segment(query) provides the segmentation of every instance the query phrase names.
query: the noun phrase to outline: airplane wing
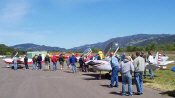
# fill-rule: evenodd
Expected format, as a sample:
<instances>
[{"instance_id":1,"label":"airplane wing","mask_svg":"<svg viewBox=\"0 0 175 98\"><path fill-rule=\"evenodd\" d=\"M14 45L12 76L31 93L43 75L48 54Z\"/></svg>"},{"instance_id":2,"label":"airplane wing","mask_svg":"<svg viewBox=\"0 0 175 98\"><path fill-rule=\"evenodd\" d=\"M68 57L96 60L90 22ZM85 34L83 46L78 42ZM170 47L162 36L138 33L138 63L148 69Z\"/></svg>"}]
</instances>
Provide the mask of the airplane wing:
<instances>
[{"instance_id":1,"label":"airplane wing","mask_svg":"<svg viewBox=\"0 0 175 98\"><path fill-rule=\"evenodd\" d=\"M173 61L166 61L165 63L164 61L164 65L170 64L175 62ZM160 63L160 65L161 65L161 64Z\"/></svg>"}]
</instances>

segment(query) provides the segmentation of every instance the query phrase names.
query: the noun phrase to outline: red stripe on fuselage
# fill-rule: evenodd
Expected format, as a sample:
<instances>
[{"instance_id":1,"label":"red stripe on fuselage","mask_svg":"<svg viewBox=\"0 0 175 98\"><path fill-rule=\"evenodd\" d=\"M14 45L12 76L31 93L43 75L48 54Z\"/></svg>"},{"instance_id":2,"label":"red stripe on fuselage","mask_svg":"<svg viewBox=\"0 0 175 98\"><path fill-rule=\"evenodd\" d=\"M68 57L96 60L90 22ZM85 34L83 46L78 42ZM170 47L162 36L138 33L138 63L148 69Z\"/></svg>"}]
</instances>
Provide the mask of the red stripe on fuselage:
<instances>
[{"instance_id":1,"label":"red stripe on fuselage","mask_svg":"<svg viewBox=\"0 0 175 98\"><path fill-rule=\"evenodd\" d=\"M98 62L102 64L98 64L94 66L97 67L98 67L105 64L105 63Z\"/></svg>"}]
</instances>

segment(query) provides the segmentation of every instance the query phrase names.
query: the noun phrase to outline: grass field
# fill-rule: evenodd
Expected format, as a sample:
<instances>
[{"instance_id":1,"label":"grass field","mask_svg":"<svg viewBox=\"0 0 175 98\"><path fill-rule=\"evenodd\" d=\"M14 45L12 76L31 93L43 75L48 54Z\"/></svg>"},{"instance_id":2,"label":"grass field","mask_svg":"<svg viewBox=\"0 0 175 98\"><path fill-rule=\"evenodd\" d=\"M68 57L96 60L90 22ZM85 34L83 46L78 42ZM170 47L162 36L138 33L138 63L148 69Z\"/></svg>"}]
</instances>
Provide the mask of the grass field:
<instances>
[{"instance_id":1,"label":"grass field","mask_svg":"<svg viewBox=\"0 0 175 98\"><path fill-rule=\"evenodd\" d=\"M144 86L148 86L147 87L162 91L163 92L165 92L161 94L170 96L175 97L175 72L172 72L171 69L174 65L175 67L175 64L169 64L168 66L167 64L167 69L162 70L164 69L162 69L154 71L154 78L153 80L149 79L149 72L147 72L147 77L148 78L144 79ZM175 62L175 56L169 56L169 60L174 60ZM108 73L104 71L103 70L102 74ZM119 76L121 76L120 73ZM78 63L77 65L79 65Z\"/></svg>"},{"instance_id":2,"label":"grass field","mask_svg":"<svg viewBox=\"0 0 175 98\"><path fill-rule=\"evenodd\" d=\"M169 60L174 60L175 62L175 56L169 56Z\"/></svg>"},{"instance_id":3,"label":"grass field","mask_svg":"<svg viewBox=\"0 0 175 98\"><path fill-rule=\"evenodd\" d=\"M149 79L149 72L147 72L147 79L144 79L144 85L157 90L164 91L165 93L164 92L165 96L167 93L167 95L175 97L175 72L172 72L171 69L174 65L175 67L175 64L169 64L168 66L167 64L167 69L163 70L164 69L160 70L162 69L154 71L154 74L155 78L153 80ZM170 60L175 60L175 56L170 56Z\"/></svg>"}]
</instances>

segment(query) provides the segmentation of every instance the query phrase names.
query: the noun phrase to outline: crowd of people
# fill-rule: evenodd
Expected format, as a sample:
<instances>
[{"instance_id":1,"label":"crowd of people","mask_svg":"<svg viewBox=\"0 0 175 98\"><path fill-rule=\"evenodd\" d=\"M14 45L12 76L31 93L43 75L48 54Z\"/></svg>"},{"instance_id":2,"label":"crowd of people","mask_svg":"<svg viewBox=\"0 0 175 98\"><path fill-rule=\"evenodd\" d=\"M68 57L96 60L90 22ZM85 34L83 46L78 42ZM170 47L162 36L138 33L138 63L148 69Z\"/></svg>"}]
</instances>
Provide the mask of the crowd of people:
<instances>
[{"instance_id":1,"label":"crowd of people","mask_svg":"<svg viewBox=\"0 0 175 98\"><path fill-rule=\"evenodd\" d=\"M40 53L39 56L35 55L32 59L33 65L33 69L31 70L40 70L42 69L51 70L51 64L52 66L51 61L53 64L53 71L57 71L57 64L59 61L60 67L60 69L63 70L64 68L64 64L65 60L63 56L63 55L62 53L58 59L54 54L53 57L50 58L49 55L46 55L45 59L44 57L45 68L42 67L43 59ZM77 72L76 66L77 60L77 59L74 55L73 53L72 56L73 57L67 58L66 62L67 64L67 70L70 71L71 71L70 69L70 65L72 65L72 71L73 73ZM18 68L17 63L17 59L18 61L17 57L13 57L14 70L17 70ZM26 55L24 58L25 69L29 69L28 62L28 58Z\"/></svg>"},{"instance_id":2,"label":"crowd of people","mask_svg":"<svg viewBox=\"0 0 175 98\"><path fill-rule=\"evenodd\" d=\"M122 76L122 94L120 95L125 96L126 94L126 84L128 84L128 92L129 96L131 96L133 95L132 88L132 74L134 74L134 78L137 90L137 95L139 95L143 94L143 77L146 78L146 62L150 63L148 64L153 64L154 60L153 56L152 56L151 52L148 52L148 56L145 55L143 51L141 52L136 51L136 58L134 55L130 56L126 56L124 53L120 58L117 54L116 57L112 51L110 54L110 64L112 69L111 82L109 86L110 87L117 87L119 86L118 81L118 73L120 72ZM77 71L76 63L78 62L80 65L80 71L83 72L87 72L89 71L89 67L85 62L92 59L95 60L101 60L101 58L98 54L90 59L88 56L84 56L82 55L79 59L79 61L77 61L77 58L76 58L73 53L72 56L66 60L67 68L68 71L71 71L70 65L72 65L72 72L74 73L78 72ZM45 65L45 69L51 70L51 61L53 64L53 71L57 71L57 62L61 63L60 64L60 69L63 70L64 68L64 62L65 60L62 53L58 59L54 54L52 58L50 58L48 54L44 59ZM39 56L36 55L32 58L33 62L33 70L41 70L42 68L42 58L41 53ZM26 55L24 59L25 67L27 69L29 69L28 64L28 59ZM14 57L14 69L17 70L17 59L18 58ZM152 69L149 69L150 76L150 80L154 78L153 71ZM114 84L115 80L117 82Z\"/></svg>"},{"instance_id":3,"label":"crowd of people","mask_svg":"<svg viewBox=\"0 0 175 98\"><path fill-rule=\"evenodd\" d=\"M148 56L144 55L144 53L143 51L139 52L137 50L136 54L136 58L133 54L131 57L124 54L122 55L120 61L118 55L116 56L115 57L113 52L110 53L111 60L110 61L112 69L111 81L111 85L110 83L109 87L118 87L118 72L120 72L122 76L122 94L120 95L125 96L126 94L126 84L128 84L128 92L129 96L133 96L132 87L132 74L134 74L134 78L137 90L137 95L142 95L143 93L143 75L145 79L146 77L146 61L149 64L153 64L154 60L153 56L152 56L151 52L148 52ZM152 79L154 78L153 74L153 70L151 69L149 69L150 77L150 79ZM114 86L114 81L116 81L116 83ZM144 72L144 76L143 74Z\"/></svg>"}]
</instances>

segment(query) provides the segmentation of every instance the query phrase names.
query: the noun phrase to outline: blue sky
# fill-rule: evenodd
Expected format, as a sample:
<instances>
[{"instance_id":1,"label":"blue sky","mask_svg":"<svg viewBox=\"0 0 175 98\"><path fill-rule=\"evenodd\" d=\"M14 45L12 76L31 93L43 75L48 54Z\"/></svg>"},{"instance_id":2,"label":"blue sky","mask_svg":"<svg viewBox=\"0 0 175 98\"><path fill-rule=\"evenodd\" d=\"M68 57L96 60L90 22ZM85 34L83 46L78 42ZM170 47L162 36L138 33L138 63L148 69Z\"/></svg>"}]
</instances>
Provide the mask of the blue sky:
<instances>
[{"instance_id":1,"label":"blue sky","mask_svg":"<svg viewBox=\"0 0 175 98\"><path fill-rule=\"evenodd\" d=\"M0 0L0 43L10 46L18 44L27 43L33 43L41 45L56 46L66 48L70 48L75 47L86 44L90 44L105 41L111 38L119 37L137 34L175 34L175 0Z\"/></svg>"}]
</instances>

